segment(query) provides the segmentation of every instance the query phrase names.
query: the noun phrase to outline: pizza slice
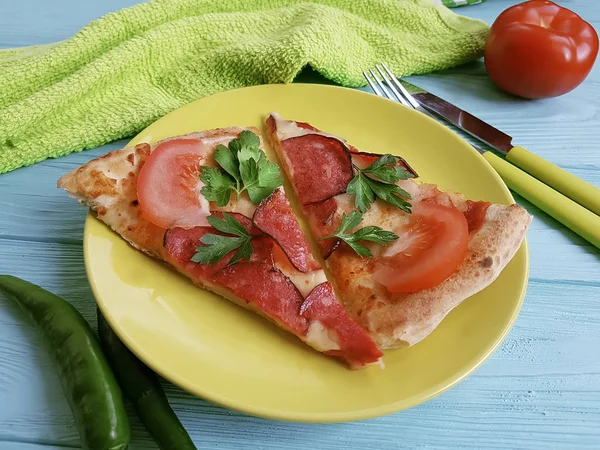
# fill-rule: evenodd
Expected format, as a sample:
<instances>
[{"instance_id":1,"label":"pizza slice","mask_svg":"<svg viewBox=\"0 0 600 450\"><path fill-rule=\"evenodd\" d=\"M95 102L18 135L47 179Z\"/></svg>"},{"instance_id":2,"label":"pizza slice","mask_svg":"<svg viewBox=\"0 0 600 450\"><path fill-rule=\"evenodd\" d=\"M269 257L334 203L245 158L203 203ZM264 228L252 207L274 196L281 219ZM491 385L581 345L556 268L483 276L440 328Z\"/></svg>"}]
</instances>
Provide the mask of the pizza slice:
<instances>
[{"instance_id":1,"label":"pizza slice","mask_svg":"<svg viewBox=\"0 0 600 450\"><path fill-rule=\"evenodd\" d=\"M165 262L201 287L216 293L263 316L271 322L293 334L318 351L344 358L352 368L361 368L380 361L382 354L370 336L348 314L339 302L319 263L315 259L281 186L282 182L279 167L266 159L258 129L235 127L194 133L167 139L152 145L144 143L104 155L63 176L58 182L70 195L91 208L98 217L134 247L152 257Z\"/></svg>"},{"instance_id":2,"label":"pizza slice","mask_svg":"<svg viewBox=\"0 0 600 450\"><path fill-rule=\"evenodd\" d=\"M503 205L465 199L462 194L441 191L435 185L415 183L416 173L403 159L389 155L372 154L358 151L343 139L321 131L306 123L287 120L273 113L267 120L267 130L271 144L290 180L313 235L318 241L336 291L345 308L360 325L369 332L382 349L414 345L430 334L449 312L463 301L492 283L519 249L532 218L524 209L517 205Z\"/></svg>"}]
</instances>

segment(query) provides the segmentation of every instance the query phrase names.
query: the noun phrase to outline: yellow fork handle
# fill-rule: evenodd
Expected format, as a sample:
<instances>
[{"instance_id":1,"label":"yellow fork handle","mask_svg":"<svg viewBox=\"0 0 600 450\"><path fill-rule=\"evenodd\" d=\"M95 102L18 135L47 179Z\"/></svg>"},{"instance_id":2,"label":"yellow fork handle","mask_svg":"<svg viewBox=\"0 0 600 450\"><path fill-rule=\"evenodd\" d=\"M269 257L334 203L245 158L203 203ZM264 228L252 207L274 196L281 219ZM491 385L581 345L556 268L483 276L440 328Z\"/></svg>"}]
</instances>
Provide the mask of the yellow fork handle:
<instances>
[{"instance_id":1,"label":"yellow fork handle","mask_svg":"<svg viewBox=\"0 0 600 450\"><path fill-rule=\"evenodd\" d=\"M600 216L595 214L516 167L488 151L483 154L484 157L502 178L510 189L516 192L536 206L600 249Z\"/></svg>"},{"instance_id":2,"label":"yellow fork handle","mask_svg":"<svg viewBox=\"0 0 600 450\"><path fill-rule=\"evenodd\" d=\"M600 189L551 163L520 146L515 146L507 154L506 159L515 165L526 171L534 177L550 186L596 214L600 216Z\"/></svg>"}]
</instances>

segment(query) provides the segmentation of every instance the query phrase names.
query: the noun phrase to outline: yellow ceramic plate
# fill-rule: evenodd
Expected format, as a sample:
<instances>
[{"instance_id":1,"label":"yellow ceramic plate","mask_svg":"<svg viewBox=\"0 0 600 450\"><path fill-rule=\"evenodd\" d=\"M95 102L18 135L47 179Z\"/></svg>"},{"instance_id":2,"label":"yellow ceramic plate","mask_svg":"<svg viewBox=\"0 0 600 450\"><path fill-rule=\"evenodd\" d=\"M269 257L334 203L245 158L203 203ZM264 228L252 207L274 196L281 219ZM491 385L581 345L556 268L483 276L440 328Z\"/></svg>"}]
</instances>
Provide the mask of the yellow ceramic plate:
<instances>
[{"instance_id":1,"label":"yellow ceramic plate","mask_svg":"<svg viewBox=\"0 0 600 450\"><path fill-rule=\"evenodd\" d=\"M199 289L179 275L133 249L90 214L85 226L85 259L89 279L99 306L119 336L135 354L162 376L190 392L213 402L254 415L285 420L316 422L332 422L365 419L390 413L419 404L452 387L471 373L498 347L517 317L525 292L528 273L528 256L525 244L494 284L457 307L430 336L413 348L385 351L385 370L375 367L362 371L351 371L334 359L318 353L259 317L223 299ZM266 114L275 111L288 118L309 122L321 129L346 138L354 145L366 151L397 154L405 157L425 181L435 182L443 188L464 192L469 198L508 204L514 202L506 186L481 156L452 132L421 114L397 104L360 91L320 85L291 84L259 86L223 93L199 100L167 115L139 134L131 143L148 142L198 130L238 125L262 127Z\"/></svg>"}]
</instances>

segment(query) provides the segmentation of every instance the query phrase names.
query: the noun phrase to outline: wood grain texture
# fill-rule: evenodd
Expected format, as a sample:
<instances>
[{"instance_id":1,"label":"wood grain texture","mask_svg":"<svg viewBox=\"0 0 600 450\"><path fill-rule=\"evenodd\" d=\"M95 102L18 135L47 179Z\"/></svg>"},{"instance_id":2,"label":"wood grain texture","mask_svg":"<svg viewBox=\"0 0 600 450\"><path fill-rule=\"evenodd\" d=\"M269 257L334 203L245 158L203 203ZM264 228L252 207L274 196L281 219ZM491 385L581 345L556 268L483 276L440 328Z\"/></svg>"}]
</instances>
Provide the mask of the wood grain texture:
<instances>
[{"instance_id":1,"label":"wood grain texture","mask_svg":"<svg viewBox=\"0 0 600 450\"><path fill-rule=\"evenodd\" d=\"M230 411L193 397L165 381L164 385L171 403L200 449L296 450L312 448L321 450L427 448L549 449L600 449L600 252L520 198L516 199L536 216L529 233L531 277L526 300L515 326L501 348L472 376L452 390L423 405L404 412L364 422L324 425L295 424L262 420ZM0 272L7 272L38 283L71 301L95 328L95 306L84 272L81 241L85 211L55 188L56 179L65 172L101 154L124 145L120 142L0 176ZM474 63L439 74L411 78L414 82L464 108L515 136L515 141L600 187L600 70L597 66L583 86L562 98L536 102L520 101L498 91L488 80L481 63ZM61 450L79 448L77 431L46 352L45 344L14 304L0 296L0 450ZM24 0L12 2L0 0L0 47L48 43L68 37L91 20L105 12L138 3L134 0L53 0ZM504 9L517 1L489 0L483 5L458 9L459 13L491 22ZM585 16L600 30L600 4L586 0L560 2ZM148 450L157 448L137 419L133 418L134 449Z\"/></svg>"}]
</instances>

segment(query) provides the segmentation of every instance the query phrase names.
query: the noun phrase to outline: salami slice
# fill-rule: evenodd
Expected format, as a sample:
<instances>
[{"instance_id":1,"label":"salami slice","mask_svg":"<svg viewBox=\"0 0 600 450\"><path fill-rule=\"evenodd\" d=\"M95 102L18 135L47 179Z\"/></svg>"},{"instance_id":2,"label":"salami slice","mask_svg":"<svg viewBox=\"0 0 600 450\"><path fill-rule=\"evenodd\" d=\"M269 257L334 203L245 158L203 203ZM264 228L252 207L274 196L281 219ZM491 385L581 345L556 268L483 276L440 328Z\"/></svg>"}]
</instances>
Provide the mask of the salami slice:
<instances>
[{"instance_id":1,"label":"salami slice","mask_svg":"<svg viewBox=\"0 0 600 450\"><path fill-rule=\"evenodd\" d=\"M200 279L205 279L211 276L228 265L235 252L234 250L228 254L213 266L206 264L201 264L191 261L198 247L204 245L199 241L205 234L212 234L225 235L211 227L196 227L191 229L178 228L174 228L167 231L164 239L165 255L165 259L175 267L195 278ZM251 244L253 248L253 252L250 257L250 261L255 262L262 262L274 268L276 258L282 259L276 252L277 242L271 237L264 235L252 239Z\"/></svg>"},{"instance_id":2,"label":"salami slice","mask_svg":"<svg viewBox=\"0 0 600 450\"><path fill-rule=\"evenodd\" d=\"M233 254L227 255L223 259L213 266L206 265L195 263L191 261L196 252L196 248L201 245L200 240L206 233L223 234L211 227L196 227L191 229L177 228L169 229L166 233L164 238L165 260L180 270L195 278L204 279L213 273L227 266Z\"/></svg>"},{"instance_id":3,"label":"salami slice","mask_svg":"<svg viewBox=\"0 0 600 450\"><path fill-rule=\"evenodd\" d=\"M323 202L309 204L304 206L304 211L310 222L311 227L313 231L318 237L331 235L336 232L339 227L339 223L334 223L335 213L337 209L337 202L335 198L331 198ZM322 255L326 260L339 244L339 239L330 238L332 239L320 240L319 244Z\"/></svg>"},{"instance_id":4,"label":"salami slice","mask_svg":"<svg viewBox=\"0 0 600 450\"><path fill-rule=\"evenodd\" d=\"M304 302L301 308L302 316L312 321L318 320L326 329L336 335L339 350L332 350L327 353L343 357L354 369L378 361L383 355L368 333L351 318L337 299L330 283L326 282L320 284L314 288Z\"/></svg>"},{"instance_id":5,"label":"salami slice","mask_svg":"<svg viewBox=\"0 0 600 450\"><path fill-rule=\"evenodd\" d=\"M251 305L253 309L258 310L264 315L295 334L303 337L308 329L308 321L298 313L303 302L303 297L290 279L285 276L282 272L266 263L256 262L240 262L223 269L213 275L212 281L228 290Z\"/></svg>"},{"instance_id":6,"label":"salami slice","mask_svg":"<svg viewBox=\"0 0 600 450\"><path fill-rule=\"evenodd\" d=\"M301 136L285 139L282 143L283 150L288 160L299 199L302 204L306 204L323 201L346 191L347 186L354 176L349 150L337 139L315 134L308 134Z\"/></svg>"},{"instance_id":7,"label":"salami slice","mask_svg":"<svg viewBox=\"0 0 600 450\"><path fill-rule=\"evenodd\" d=\"M255 212L253 220L255 226L275 239L279 244L288 257L291 263L301 272L309 272L320 269L320 265L315 261L308 242L293 212L290 204L284 193L283 189L277 189L268 197L261 202Z\"/></svg>"}]
</instances>

